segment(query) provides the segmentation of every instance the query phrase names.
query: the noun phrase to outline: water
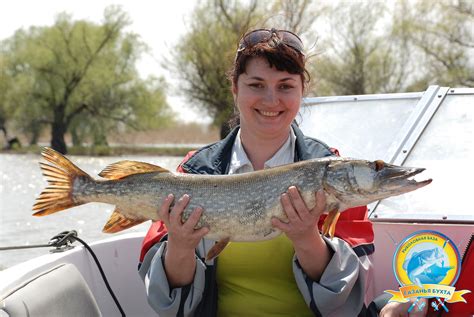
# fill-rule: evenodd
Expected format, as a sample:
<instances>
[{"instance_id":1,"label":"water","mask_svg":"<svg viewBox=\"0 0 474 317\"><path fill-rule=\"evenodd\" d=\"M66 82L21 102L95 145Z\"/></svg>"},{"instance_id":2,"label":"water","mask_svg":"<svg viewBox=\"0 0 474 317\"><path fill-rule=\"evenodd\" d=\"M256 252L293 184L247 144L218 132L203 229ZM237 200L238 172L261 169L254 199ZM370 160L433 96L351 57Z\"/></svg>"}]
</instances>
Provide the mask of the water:
<instances>
[{"instance_id":1,"label":"water","mask_svg":"<svg viewBox=\"0 0 474 317\"><path fill-rule=\"evenodd\" d=\"M41 173L38 163L41 159L39 155L25 154L0 154L0 247L23 245L46 244L55 235L66 230L76 230L80 238L89 243L112 236L101 231L113 210L115 206L99 203L93 203L76 207L44 217L33 217L31 208L34 203L35 199L47 184ZM125 159L147 162L173 170L183 158L166 156L154 157L150 156L96 157L70 156L73 162L86 172L95 177L108 164ZM39 249L31 249L4 251L0 251L0 270L49 252L49 248L41 248ZM144 231L148 229L150 222L146 222L115 235L131 232Z\"/></svg>"}]
</instances>

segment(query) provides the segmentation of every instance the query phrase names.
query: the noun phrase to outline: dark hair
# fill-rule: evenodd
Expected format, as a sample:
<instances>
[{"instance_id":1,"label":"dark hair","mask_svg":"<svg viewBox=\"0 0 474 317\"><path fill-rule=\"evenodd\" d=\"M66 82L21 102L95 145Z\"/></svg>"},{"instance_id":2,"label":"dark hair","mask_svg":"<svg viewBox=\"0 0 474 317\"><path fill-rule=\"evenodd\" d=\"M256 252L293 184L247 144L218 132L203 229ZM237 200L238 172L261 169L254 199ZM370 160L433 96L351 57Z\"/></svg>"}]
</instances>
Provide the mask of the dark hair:
<instances>
[{"instance_id":1,"label":"dark hair","mask_svg":"<svg viewBox=\"0 0 474 317\"><path fill-rule=\"evenodd\" d=\"M236 85L240 75L246 71L246 67L249 60L254 57L262 57L266 59L271 67L274 67L281 71L286 71L291 74L300 74L303 85L304 87L309 83L310 79L309 73L305 67L306 61L305 55L282 42L276 42L270 39L270 40L261 42L238 51L231 69L228 73L228 78Z\"/></svg>"},{"instance_id":2,"label":"dark hair","mask_svg":"<svg viewBox=\"0 0 474 317\"><path fill-rule=\"evenodd\" d=\"M307 86L310 80L310 75L308 71L305 67L306 62L306 58L303 53L280 41L276 42L270 38L268 41L263 41L251 46L245 48L241 50L239 49L237 53L232 67L228 73L228 79L236 86L240 75L246 71L247 62L255 57L262 57L266 59L271 67L275 67L278 71L285 71L291 74L300 74L303 85L303 88ZM240 124L239 115L236 111L231 117L221 132L221 137L227 134L231 129Z\"/></svg>"}]
</instances>

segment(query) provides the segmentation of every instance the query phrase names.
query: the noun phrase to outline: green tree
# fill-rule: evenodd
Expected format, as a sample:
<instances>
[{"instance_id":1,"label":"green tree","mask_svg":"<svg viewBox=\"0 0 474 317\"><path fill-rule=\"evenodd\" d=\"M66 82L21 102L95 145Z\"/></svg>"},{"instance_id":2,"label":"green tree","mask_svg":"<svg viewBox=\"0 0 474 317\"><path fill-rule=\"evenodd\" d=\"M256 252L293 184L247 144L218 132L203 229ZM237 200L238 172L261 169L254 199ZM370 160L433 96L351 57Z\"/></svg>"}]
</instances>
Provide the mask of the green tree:
<instances>
[{"instance_id":1,"label":"green tree","mask_svg":"<svg viewBox=\"0 0 474 317\"><path fill-rule=\"evenodd\" d=\"M6 61L5 57L0 54L0 131L2 131L5 140L7 141L8 137L7 129L6 124L8 119L7 100L7 92L10 88L10 82L6 72Z\"/></svg>"},{"instance_id":2,"label":"green tree","mask_svg":"<svg viewBox=\"0 0 474 317\"><path fill-rule=\"evenodd\" d=\"M212 117L214 125L222 127L232 113L233 100L230 90L230 84L226 76L232 64L238 40L245 31L255 24L259 16L257 4L254 0L245 5L238 1L208 0L195 8L190 19L189 31L182 37L174 49L170 60L166 63L165 67L178 77L179 83L179 92L194 106L203 111Z\"/></svg>"},{"instance_id":3,"label":"green tree","mask_svg":"<svg viewBox=\"0 0 474 317\"><path fill-rule=\"evenodd\" d=\"M409 90L420 90L431 84L445 85L453 87L457 86L474 87L474 35L473 31L474 21L474 6L472 1L462 0L443 0L435 1L421 0L415 1L399 0L395 9L395 24L394 36L407 39L411 53L411 60L418 62L412 68L417 70L418 75L414 77L413 81Z\"/></svg>"},{"instance_id":4,"label":"green tree","mask_svg":"<svg viewBox=\"0 0 474 317\"><path fill-rule=\"evenodd\" d=\"M345 95L394 92L404 90L406 84L405 79L407 69L406 64L408 57L408 52L403 39L396 39L389 36L392 26L390 22L390 16L386 3L373 1L359 1L357 2L343 2L337 4L325 12L325 24L327 31L323 37L316 56L312 71L316 82L312 89L312 94L327 95Z\"/></svg>"},{"instance_id":5,"label":"green tree","mask_svg":"<svg viewBox=\"0 0 474 317\"><path fill-rule=\"evenodd\" d=\"M14 81L11 75L11 72L8 66L10 62L8 57L0 51L0 129L3 133L4 138L7 143L12 139L17 137L10 132L15 128L13 123L17 116L18 110L16 106L20 103L27 103L27 96L17 93L25 87L26 82L23 80ZM28 129L34 129L31 125ZM28 123L25 121L25 128Z\"/></svg>"},{"instance_id":6,"label":"green tree","mask_svg":"<svg viewBox=\"0 0 474 317\"><path fill-rule=\"evenodd\" d=\"M311 51L318 38L318 32L312 31L313 26L326 14L330 7L325 1L303 0L285 1L287 0L276 0L271 2L265 12L269 12L268 15L266 24L282 29L289 30L301 36L306 44L306 50Z\"/></svg>"},{"instance_id":7,"label":"green tree","mask_svg":"<svg viewBox=\"0 0 474 317\"><path fill-rule=\"evenodd\" d=\"M52 27L32 27L28 31L20 30L11 38L4 42L4 52L10 59L9 74L15 82L22 83L21 87L11 99L16 99L18 118L29 118L28 127L38 127L39 132L46 125L51 126L51 146L62 153L66 152L65 134L73 128L87 130L93 135L98 143L106 143L106 134L119 121L136 128L148 127L152 124L159 124L169 117L169 110L164 95L164 84L162 80L151 78L144 80L140 79L135 67L135 62L146 47L135 34L123 32L129 22L128 17L120 8L112 6L105 10L103 24L97 24L86 21L72 21L71 17L61 13Z\"/></svg>"},{"instance_id":8,"label":"green tree","mask_svg":"<svg viewBox=\"0 0 474 317\"><path fill-rule=\"evenodd\" d=\"M288 29L301 33L311 25L315 16L319 14L311 5L311 1L307 0L287 1L275 1L268 3L253 1L244 2L239 1L207 0L199 4L193 12L188 30L173 50L171 61L167 61L166 66L179 80L179 91L187 98L190 103L200 109L213 118L213 124L221 127L221 137L226 133L226 124L233 111L233 100L227 75L232 65L238 41L245 32L251 29L265 27L275 27L281 29Z\"/></svg>"},{"instance_id":9,"label":"green tree","mask_svg":"<svg viewBox=\"0 0 474 317\"><path fill-rule=\"evenodd\" d=\"M310 62L308 66L313 80L309 91L310 95L340 95L400 92L412 90L415 86L421 91L430 83L470 86L472 82L472 47L472 28L468 28L472 20L472 7L467 0L441 0L432 5L428 0L409 1L405 0L389 3L381 1L341 1L333 2L301 0L289 1L277 0L265 2L249 2L214 0L203 1L195 8L188 31L173 50L172 61L168 61L168 67L180 80L179 90L188 100L212 117L216 126L222 125L231 114L233 101L230 92L230 84L225 75L233 60L238 39L248 28L271 27L290 29L301 35L305 43Z\"/></svg>"}]
</instances>

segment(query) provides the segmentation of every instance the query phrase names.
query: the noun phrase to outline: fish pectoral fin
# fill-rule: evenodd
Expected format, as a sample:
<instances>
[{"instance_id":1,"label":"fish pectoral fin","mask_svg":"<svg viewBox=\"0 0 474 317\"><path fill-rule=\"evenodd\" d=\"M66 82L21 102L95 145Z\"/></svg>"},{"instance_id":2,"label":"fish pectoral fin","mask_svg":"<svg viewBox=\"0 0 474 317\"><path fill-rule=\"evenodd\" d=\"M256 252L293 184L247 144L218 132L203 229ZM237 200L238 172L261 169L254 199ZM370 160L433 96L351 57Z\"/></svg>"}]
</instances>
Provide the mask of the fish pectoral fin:
<instances>
[{"instance_id":1,"label":"fish pectoral fin","mask_svg":"<svg viewBox=\"0 0 474 317\"><path fill-rule=\"evenodd\" d=\"M116 233L134 226L139 224L142 223L148 219L132 219L128 218L121 213L119 208L116 208L103 228L102 232L107 233Z\"/></svg>"},{"instance_id":2,"label":"fish pectoral fin","mask_svg":"<svg viewBox=\"0 0 474 317\"><path fill-rule=\"evenodd\" d=\"M332 239L334 237L336 224L338 219L341 213L337 210L330 210L324 222L322 227L322 231L325 236L329 236Z\"/></svg>"},{"instance_id":3,"label":"fish pectoral fin","mask_svg":"<svg viewBox=\"0 0 474 317\"><path fill-rule=\"evenodd\" d=\"M230 238L228 237L218 241L213 247L211 247L207 253L206 258L205 260L208 261L212 260L218 256L224 249L228 244L230 240Z\"/></svg>"},{"instance_id":4,"label":"fish pectoral fin","mask_svg":"<svg viewBox=\"0 0 474 317\"><path fill-rule=\"evenodd\" d=\"M123 160L125 161L120 161L107 166L106 168L99 173L99 176L112 180L116 179L120 179L130 175L148 173L152 172L165 173L170 171L166 169L159 166L147 163L135 161Z\"/></svg>"}]
</instances>

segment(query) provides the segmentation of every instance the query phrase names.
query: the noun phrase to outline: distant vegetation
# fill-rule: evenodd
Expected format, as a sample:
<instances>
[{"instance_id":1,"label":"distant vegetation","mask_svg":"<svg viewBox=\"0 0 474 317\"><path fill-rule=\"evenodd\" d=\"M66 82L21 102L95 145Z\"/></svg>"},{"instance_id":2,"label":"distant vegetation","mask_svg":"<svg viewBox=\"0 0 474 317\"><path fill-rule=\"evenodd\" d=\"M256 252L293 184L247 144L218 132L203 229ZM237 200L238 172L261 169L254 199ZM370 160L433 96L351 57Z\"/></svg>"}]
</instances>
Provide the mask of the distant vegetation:
<instances>
[{"instance_id":1,"label":"distant vegetation","mask_svg":"<svg viewBox=\"0 0 474 317\"><path fill-rule=\"evenodd\" d=\"M190 151L196 148L187 146L164 147L156 146L153 147L144 145L140 146L129 145L113 146L108 146L85 145L81 146L72 146L68 148L68 155L104 156L121 156L140 155L147 156L145 155L154 156L174 156L183 157ZM4 151L5 153L26 154L38 154L42 151L43 147L35 145L22 146L24 147Z\"/></svg>"},{"instance_id":2,"label":"distant vegetation","mask_svg":"<svg viewBox=\"0 0 474 317\"><path fill-rule=\"evenodd\" d=\"M388 3L381 1L315 1L303 0L243 1L205 0L198 3L193 12L186 32L172 50L172 57L163 64L180 80L178 90L196 107L213 118L214 127L225 127L225 123L233 112L233 102L226 73L231 67L238 40L247 30L260 27L273 27L292 30L301 35L306 44L312 81L307 94L313 96L423 91L431 84L459 87L474 87L474 42L472 28L474 16L472 0L398 0ZM66 153L66 135L76 149L87 143L102 149L107 147L109 140L120 132L143 131L174 125L173 115L166 101L166 81L161 77L140 79L135 68L136 61L146 48L136 34L125 33L124 28L130 22L126 14L116 7L110 7L105 11L103 24L73 20L65 14L59 15L54 25L17 31L12 37L0 43L0 129L7 139L13 139L10 130L28 136L27 144L37 144L41 135L47 134L53 148Z\"/></svg>"},{"instance_id":3,"label":"distant vegetation","mask_svg":"<svg viewBox=\"0 0 474 317\"><path fill-rule=\"evenodd\" d=\"M60 14L53 26L32 27L27 30L19 30L10 38L2 42L0 54L1 75L0 88L0 115L5 123L11 121L17 130L29 136L29 144L36 144L41 133L45 130L51 131L51 147L65 154L67 150L65 139L67 133L71 135L73 144L79 147L86 139L91 138L93 146L107 146L107 135L115 132L122 126L140 129L162 126L173 119L166 101L164 80L158 78L140 79L135 66L136 61L145 48L145 44L141 42L136 34L125 33L124 29L130 22L126 14L116 7L109 7L104 14L104 22L100 24L84 21L74 21L67 14Z\"/></svg>"},{"instance_id":4,"label":"distant vegetation","mask_svg":"<svg viewBox=\"0 0 474 317\"><path fill-rule=\"evenodd\" d=\"M249 29L268 27L292 30L302 36L306 45L312 82L307 93L312 96L366 94L414 91L423 91L431 84L444 85L454 87L474 87L474 43L472 25L474 17L473 2L469 0L416 0L374 1L370 0L348 1L317 1L303 0L243 1L205 0L194 10L188 30L175 47L173 59L166 64L180 80L180 89L188 100L213 116L215 125L222 126L232 113L233 102L225 72L231 67L239 38Z\"/></svg>"},{"instance_id":5,"label":"distant vegetation","mask_svg":"<svg viewBox=\"0 0 474 317\"><path fill-rule=\"evenodd\" d=\"M158 156L162 155L171 156L183 156L191 150L195 150L202 145L217 141L219 138L219 132L217 128L210 126L193 123L184 124L179 122L171 126L139 131L127 131L119 132L109 135L108 140L109 145L94 145L89 138L81 145L72 145L70 134L65 138L68 148L68 154L77 155L91 155L95 156L114 155L149 155ZM22 153L32 153L39 154L43 145L48 145L49 137L48 133L43 133L39 138L39 145L28 145L24 137L19 139L24 145L20 147L14 147L9 150L4 150L4 152L21 154ZM2 138L0 135L0 149L2 146Z\"/></svg>"}]
</instances>

